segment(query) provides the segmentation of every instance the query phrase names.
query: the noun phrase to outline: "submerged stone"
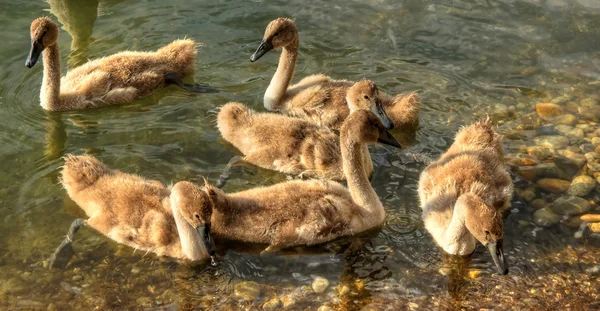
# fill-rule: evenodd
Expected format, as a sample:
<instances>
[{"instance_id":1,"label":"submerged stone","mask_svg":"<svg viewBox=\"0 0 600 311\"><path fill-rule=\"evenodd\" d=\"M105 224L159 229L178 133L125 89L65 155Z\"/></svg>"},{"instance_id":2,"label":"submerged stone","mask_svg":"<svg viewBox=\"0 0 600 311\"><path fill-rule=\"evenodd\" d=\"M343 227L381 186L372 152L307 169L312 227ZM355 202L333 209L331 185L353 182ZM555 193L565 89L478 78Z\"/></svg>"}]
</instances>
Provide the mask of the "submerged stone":
<instances>
[{"instance_id":1,"label":"submerged stone","mask_svg":"<svg viewBox=\"0 0 600 311\"><path fill-rule=\"evenodd\" d=\"M326 290L329 285L329 281L325 278L321 277L317 277L313 280L312 284L312 288L315 293L322 293Z\"/></svg>"},{"instance_id":2,"label":"submerged stone","mask_svg":"<svg viewBox=\"0 0 600 311\"><path fill-rule=\"evenodd\" d=\"M587 226L592 232L596 233L600 233L600 223L596 222L598 223L588 223Z\"/></svg>"},{"instance_id":3,"label":"submerged stone","mask_svg":"<svg viewBox=\"0 0 600 311\"><path fill-rule=\"evenodd\" d=\"M600 172L600 164L598 163L592 162L588 162L588 164L587 165L590 170L594 172Z\"/></svg>"},{"instance_id":4,"label":"submerged stone","mask_svg":"<svg viewBox=\"0 0 600 311\"><path fill-rule=\"evenodd\" d=\"M534 142L536 145L552 149L561 149L566 147L569 145L570 141L569 139L563 136L555 135L548 135L546 136L541 136L534 138Z\"/></svg>"},{"instance_id":5,"label":"submerged stone","mask_svg":"<svg viewBox=\"0 0 600 311\"><path fill-rule=\"evenodd\" d=\"M554 118L552 121L553 123L561 125L574 125L578 122L578 118L575 115L571 114L565 114Z\"/></svg>"},{"instance_id":6,"label":"submerged stone","mask_svg":"<svg viewBox=\"0 0 600 311\"><path fill-rule=\"evenodd\" d=\"M536 105L536 111L539 116L543 119L547 120L561 115L564 113L564 109L560 105L553 103L539 103L537 104Z\"/></svg>"},{"instance_id":7,"label":"submerged stone","mask_svg":"<svg viewBox=\"0 0 600 311\"><path fill-rule=\"evenodd\" d=\"M255 282L251 281L244 281L237 283L234 287L234 292L236 296L241 298L246 301L253 301L260 296L261 289L259 284Z\"/></svg>"},{"instance_id":8,"label":"submerged stone","mask_svg":"<svg viewBox=\"0 0 600 311\"><path fill-rule=\"evenodd\" d=\"M573 196L563 196L554 201L552 205L552 210L556 213L562 215L568 215L568 216L580 214L587 212L591 207L590 203L586 200L579 197Z\"/></svg>"},{"instance_id":9,"label":"submerged stone","mask_svg":"<svg viewBox=\"0 0 600 311\"><path fill-rule=\"evenodd\" d=\"M561 216L555 213L551 208L547 207L535 211L533 215L533 220L535 224L539 226L546 227L551 226L556 224L561 220Z\"/></svg>"},{"instance_id":10,"label":"submerged stone","mask_svg":"<svg viewBox=\"0 0 600 311\"><path fill-rule=\"evenodd\" d=\"M568 190L570 185L572 183L566 180L565 180L550 178L544 178L539 180L538 180L536 184L542 189L550 192L557 193L562 193Z\"/></svg>"},{"instance_id":11,"label":"submerged stone","mask_svg":"<svg viewBox=\"0 0 600 311\"><path fill-rule=\"evenodd\" d=\"M542 161L547 159L551 157L552 156L552 152L547 148L538 146L531 146L527 148L527 153L535 157L539 160Z\"/></svg>"},{"instance_id":12,"label":"submerged stone","mask_svg":"<svg viewBox=\"0 0 600 311\"><path fill-rule=\"evenodd\" d=\"M582 197L587 195L595 188L596 184L596 180L589 176L585 175L581 175L574 178L567 192L567 194L574 196Z\"/></svg>"},{"instance_id":13,"label":"submerged stone","mask_svg":"<svg viewBox=\"0 0 600 311\"><path fill-rule=\"evenodd\" d=\"M277 310L281 307L281 301L279 298L275 298L273 299L272 299L263 304L262 309L266 311Z\"/></svg>"}]
</instances>

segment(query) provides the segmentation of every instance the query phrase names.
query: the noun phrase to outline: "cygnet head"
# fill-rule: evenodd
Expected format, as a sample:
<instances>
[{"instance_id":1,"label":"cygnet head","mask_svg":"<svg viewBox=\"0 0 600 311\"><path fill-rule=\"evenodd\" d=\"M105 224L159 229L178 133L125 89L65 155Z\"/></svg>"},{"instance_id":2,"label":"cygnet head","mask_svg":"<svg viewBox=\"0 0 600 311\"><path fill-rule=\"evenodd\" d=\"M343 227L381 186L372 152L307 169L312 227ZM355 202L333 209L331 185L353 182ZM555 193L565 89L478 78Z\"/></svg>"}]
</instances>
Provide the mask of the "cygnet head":
<instances>
[{"instance_id":1,"label":"cygnet head","mask_svg":"<svg viewBox=\"0 0 600 311\"><path fill-rule=\"evenodd\" d=\"M398 148L402 148L400 144L388 131L383 125L379 118L369 110L362 110L362 109L354 112L345 120L340 130L341 139L348 143L372 143L377 142L393 146Z\"/></svg>"},{"instance_id":2,"label":"cygnet head","mask_svg":"<svg viewBox=\"0 0 600 311\"><path fill-rule=\"evenodd\" d=\"M394 125L391 119L387 115L382 105L379 95L378 89L374 82L369 80L363 80L356 83L347 90L346 99L351 114L352 113L358 110L368 110L374 113L381 121L386 129L393 129Z\"/></svg>"},{"instance_id":3,"label":"cygnet head","mask_svg":"<svg viewBox=\"0 0 600 311\"><path fill-rule=\"evenodd\" d=\"M297 29L293 21L288 18L277 18L269 23L266 28L262 41L257 49L250 59L253 62L257 60L271 50L285 47L294 44L298 45L298 36Z\"/></svg>"},{"instance_id":4,"label":"cygnet head","mask_svg":"<svg viewBox=\"0 0 600 311\"><path fill-rule=\"evenodd\" d=\"M177 208L182 216L190 225L196 229L202 240L203 246L211 257L214 256L213 243L210 233L212 210L213 212L213 203L208 194L192 183L183 181L184 182L178 182L171 190L171 199L174 204L173 208Z\"/></svg>"},{"instance_id":5,"label":"cygnet head","mask_svg":"<svg viewBox=\"0 0 600 311\"><path fill-rule=\"evenodd\" d=\"M497 268L499 273L504 275L508 273L508 268L503 251L503 223L501 215L495 208L485 203L479 196L469 193L460 196L456 203L456 208L465 211L465 225L471 234L481 243L487 248ZM505 204L502 202L499 204Z\"/></svg>"},{"instance_id":6,"label":"cygnet head","mask_svg":"<svg viewBox=\"0 0 600 311\"><path fill-rule=\"evenodd\" d=\"M31 49L28 57L26 61L26 66L29 68L33 67L36 63L39 57L45 48L53 45L57 43L58 37L58 26L50 19L46 17L40 17L32 22L30 29L31 43Z\"/></svg>"}]
</instances>

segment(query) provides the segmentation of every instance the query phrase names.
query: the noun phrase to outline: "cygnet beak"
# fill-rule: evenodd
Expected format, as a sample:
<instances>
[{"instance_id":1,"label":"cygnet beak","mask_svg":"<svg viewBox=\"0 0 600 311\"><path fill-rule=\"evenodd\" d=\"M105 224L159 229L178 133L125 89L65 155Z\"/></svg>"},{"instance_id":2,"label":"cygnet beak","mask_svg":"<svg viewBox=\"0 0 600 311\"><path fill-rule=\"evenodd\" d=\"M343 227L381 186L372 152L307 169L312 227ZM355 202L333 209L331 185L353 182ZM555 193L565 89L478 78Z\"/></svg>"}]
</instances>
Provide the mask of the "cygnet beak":
<instances>
[{"instance_id":1,"label":"cygnet beak","mask_svg":"<svg viewBox=\"0 0 600 311\"><path fill-rule=\"evenodd\" d=\"M394 128L394 125L392 121L387 115L384 109L383 108L382 103L378 97L375 101L375 106L372 107L371 110L380 120L386 129L390 130Z\"/></svg>"},{"instance_id":2,"label":"cygnet beak","mask_svg":"<svg viewBox=\"0 0 600 311\"><path fill-rule=\"evenodd\" d=\"M401 148L401 144L386 130L384 129L379 133L378 142L384 144L392 146L399 148Z\"/></svg>"},{"instance_id":3,"label":"cygnet beak","mask_svg":"<svg viewBox=\"0 0 600 311\"><path fill-rule=\"evenodd\" d=\"M488 250L489 251L494 262L497 267L499 274L504 275L508 274L509 270L508 271L508 266L503 251L503 242L501 238L500 240L496 241L490 241L485 245Z\"/></svg>"},{"instance_id":4,"label":"cygnet beak","mask_svg":"<svg viewBox=\"0 0 600 311\"><path fill-rule=\"evenodd\" d=\"M260 58L265 54L274 48L271 39L267 39L262 41L255 52L254 53L250 58L251 62L254 62Z\"/></svg>"},{"instance_id":5,"label":"cygnet beak","mask_svg":"<svg viewBox=\"0 0 600 311\"><path fill-rule=\"evenodd\" d=\"M34 41L36 42L32 42L32 44L31 49L26 61L26 65L28 68L32 68L36 63L43 50L43 45L38 41Z\"/></svg>"},{"instance_id":6,"label":"cygnet beak","mask_svg":"<svg viewBox=\"0 0 600 311\"><path fill-rule=\"evenodd\" d=\"M203 224L196 227L196 229L202 240L203 245L207 252L211 258L212 260L215 255L215 252L212 246L212 238L210 234L210 224Z\"/></svg>"}]
</instances>

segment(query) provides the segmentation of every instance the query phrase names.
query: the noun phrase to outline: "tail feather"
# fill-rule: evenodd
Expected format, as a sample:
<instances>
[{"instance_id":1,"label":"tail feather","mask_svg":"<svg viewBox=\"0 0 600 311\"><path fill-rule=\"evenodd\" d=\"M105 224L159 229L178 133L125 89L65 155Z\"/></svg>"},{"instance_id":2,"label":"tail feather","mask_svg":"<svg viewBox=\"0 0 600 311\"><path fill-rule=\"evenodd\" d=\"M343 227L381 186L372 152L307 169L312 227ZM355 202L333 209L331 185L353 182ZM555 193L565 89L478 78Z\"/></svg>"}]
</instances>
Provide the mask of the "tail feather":
<instances>
[{"instance_id":1,"label":"tail feather","mask_svg":"<svg viewBox=\"0 0 600 311\"><path fill-rule=\"evenodd\" d=\"M70 194L73 191L78 191L86 188L92 185L101 177L110 173L111 170L104 164L92 156L84 155L77 156L68 154L64 157L65 163L62 169L61 183Z\"/></svg>"}]
</instances>

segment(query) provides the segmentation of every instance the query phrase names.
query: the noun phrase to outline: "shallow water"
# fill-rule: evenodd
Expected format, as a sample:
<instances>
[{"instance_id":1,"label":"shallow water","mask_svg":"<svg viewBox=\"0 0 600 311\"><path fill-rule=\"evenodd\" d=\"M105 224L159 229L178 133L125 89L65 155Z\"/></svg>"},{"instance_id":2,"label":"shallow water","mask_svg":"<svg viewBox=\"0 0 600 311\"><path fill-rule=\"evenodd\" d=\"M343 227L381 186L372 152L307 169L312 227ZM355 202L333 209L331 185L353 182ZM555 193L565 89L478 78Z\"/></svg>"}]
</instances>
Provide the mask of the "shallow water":
<instances>
[{"instance_id":1,"label":"shallow water","mask_svg":"<svg viewBox=\"0 0 600 311\"><path fill-rule=\"evenodd\" d=\"M533 207L517 195L505 224L505 247L511 271L508 276L497 276L487 253L480 247L467 265L444 260L420 222L416 185L426 157L436 157L451 144L456 129L487 114L499 123L509 155L533 144L531 134L514 135L516 127L535 114L535 105L566 94L575 111L587 97L598 102L600 73L600 5L596 0L410 1L384 0L362 1L190 1L72 0L22 1L19 5L0 0L2 21L0 53L0 172L0 307L12 309L221 309L258 309L277 296L288 309L316 309L323 305L336 309L554 309L598 308L597 292L598 236L587 232L579 239L572 237L577 230L561 224L543 228L532 223ZM65 271L44 269L44 264L76 217L84 216L56 181L63 154L94 154L111 167L168 183L184 180L199 182L204 175L213 183L236 150L220 138L214 123L214 108L234 100L262 109L262 95L275 69L279 52L271 52L254 64L248 58L260 41L267 22L279 16L293 17L299 28L301 46L296 78L321 71L336 78L355 80L368 77L389 94L418 90L423 100L419 129L410 148L400 153L377 145L371 148L377 166L373 183L387 210L385 227L355 239L344 240L317 247L291 250L280 256L265 258L258 256L261 247L220 244L217 268L204 265L189 267L121 246L85 228L79 231L74 246L77 255ZM222 89L220 94L190 95L171 87L127 106L78 112L47 113L39 105L42 65L29 69L23 65L29 49L29 23L43 14L62 24L59 42L64 71L91 59L127 49L155 49L175 39L187 36L205 43L198 55L194 80ZM283 175L251 167L236 168L224 190L234 191L287 180ZM247 281L261 289L257 298L248 302L234 295L236 284ZM330 280L326 293L315 294L309 286L316 275ZM593 202L591 212L597 211L598 191L584 197ZM531 186L515 175L518 189ZM596 129L597 123L578 120ZM585 106L576 117L586 115Z\"/></svg>"}]
</instances>

